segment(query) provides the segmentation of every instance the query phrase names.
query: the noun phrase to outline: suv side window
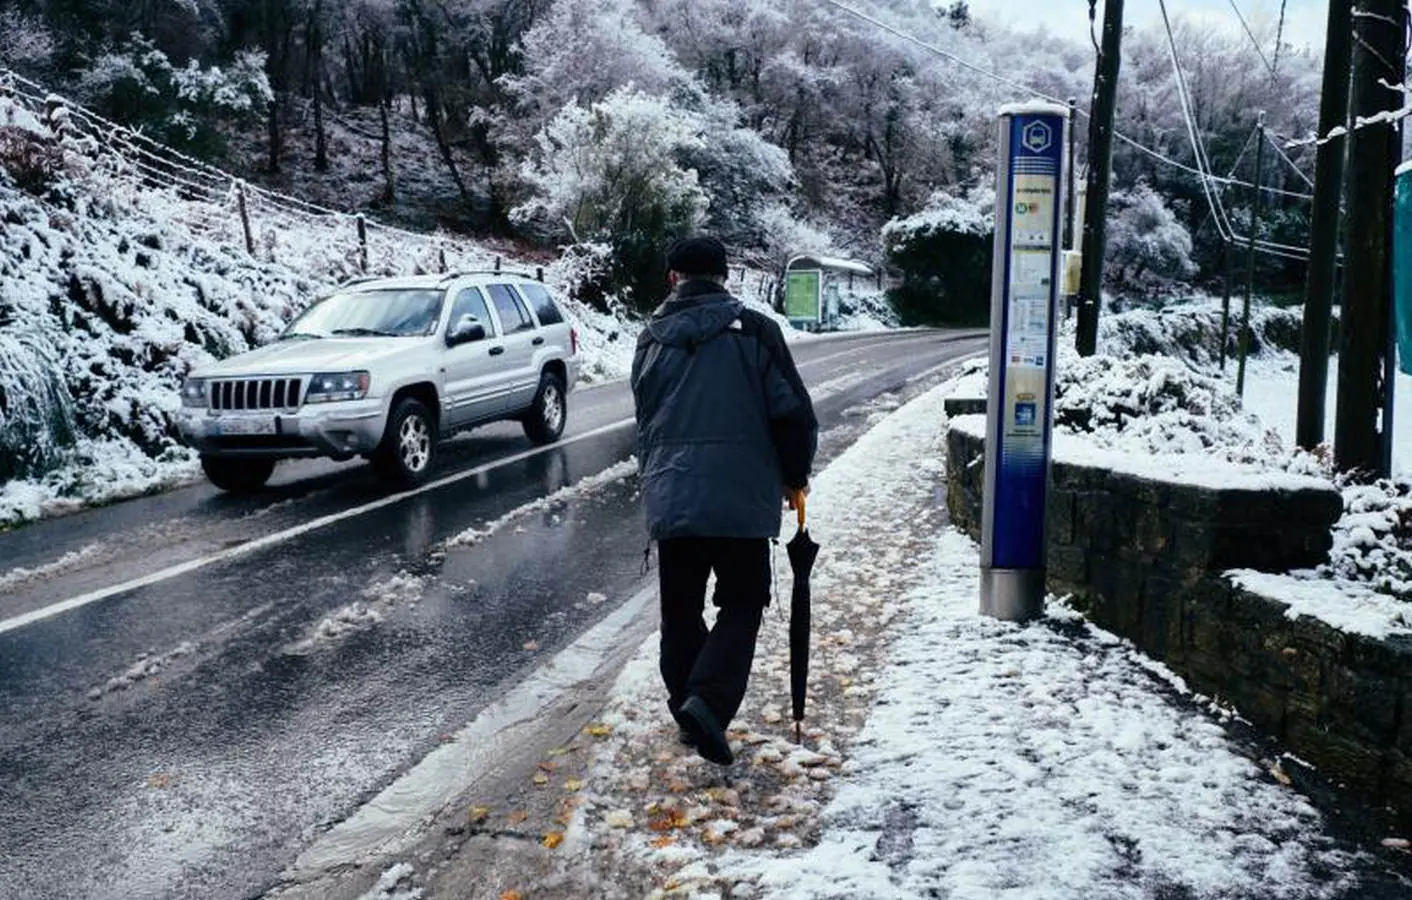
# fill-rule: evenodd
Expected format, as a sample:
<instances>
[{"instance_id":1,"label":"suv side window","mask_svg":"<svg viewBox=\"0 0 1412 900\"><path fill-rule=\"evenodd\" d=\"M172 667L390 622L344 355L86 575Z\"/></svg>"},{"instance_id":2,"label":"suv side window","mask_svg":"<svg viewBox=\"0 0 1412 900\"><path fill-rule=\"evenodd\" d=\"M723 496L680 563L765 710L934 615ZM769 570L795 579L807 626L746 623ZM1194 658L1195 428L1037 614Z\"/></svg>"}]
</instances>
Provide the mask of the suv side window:
<instances>
[{"instance_id":1,"label":"suv side window","mask_svg":"<svg viewBox=\"0 0 1412 900\"><path fill-rule=\"evenodd\" d=\"M489 313L484 297L479 288L469 287L461 290L457 295L452 310L449 327L454 329L462 317L469 314L476 317L485 328L487 337L493 337L495 333L495 325Z\"/></svg>"},{"instance_id":2,"label":"suv side window","mask_svg":"<svg viewBox=\"0 0 1412 900\"><path fill-rule=\"evenodd\" d=\"M546 326L563 323L564 319L545 287L537 283L527 283L519 284L520 290L529 300L542 326Z\"/></svg>"},{"instance_id":3,"label":"suv side window","mask_svg":"<svg viewBox=\"0 0 1412 900\"><path fill-rule=\"evenodd\" d=\"M523 303L509 286L504 284L490 284L488 289L507 334L534 330L534 323Z\"/></svg>"}]
</instances>

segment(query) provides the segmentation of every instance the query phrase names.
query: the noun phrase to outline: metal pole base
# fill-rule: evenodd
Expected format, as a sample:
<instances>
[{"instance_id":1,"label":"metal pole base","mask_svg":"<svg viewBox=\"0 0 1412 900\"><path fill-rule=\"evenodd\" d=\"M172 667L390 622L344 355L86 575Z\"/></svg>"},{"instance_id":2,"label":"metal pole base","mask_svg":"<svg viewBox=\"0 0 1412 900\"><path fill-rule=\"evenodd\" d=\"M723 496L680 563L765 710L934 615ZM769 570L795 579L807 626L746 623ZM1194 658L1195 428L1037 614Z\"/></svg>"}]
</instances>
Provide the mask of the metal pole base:
<instances>
[{"instance_id":1,"label":"metal pole base","mask_svg":"<svg viewBox=\"0 0 1412 900\"><path fill-rule=\"evenodd\" d=\"M1044 611L1044 601L1047 594L1046 585L1046 571L1041 569L1015 570L982 568L980 582L981 591L980 612L984 615L1007 621L1021 622L1041 617Z\"/></svg>"}]
</instances>

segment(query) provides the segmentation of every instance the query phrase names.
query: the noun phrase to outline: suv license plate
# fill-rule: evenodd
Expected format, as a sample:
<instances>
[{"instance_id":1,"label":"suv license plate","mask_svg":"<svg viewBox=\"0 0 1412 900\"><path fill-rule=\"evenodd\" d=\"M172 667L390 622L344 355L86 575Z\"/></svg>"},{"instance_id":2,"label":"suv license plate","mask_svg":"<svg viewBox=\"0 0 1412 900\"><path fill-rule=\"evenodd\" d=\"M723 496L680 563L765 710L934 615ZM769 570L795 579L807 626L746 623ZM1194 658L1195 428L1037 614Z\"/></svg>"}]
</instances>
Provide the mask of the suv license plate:
<instances>
[{"instance_id":1,"label":"suv license plate","mask_svg":"<svg viewBox=\"0 0 1412 900\"><path fill-rule=\"evenodd\" d=\"M276 433L275 423L272 418L221 418L214 424L217 435L272 435Z\"/></svg>"}]
</instances>

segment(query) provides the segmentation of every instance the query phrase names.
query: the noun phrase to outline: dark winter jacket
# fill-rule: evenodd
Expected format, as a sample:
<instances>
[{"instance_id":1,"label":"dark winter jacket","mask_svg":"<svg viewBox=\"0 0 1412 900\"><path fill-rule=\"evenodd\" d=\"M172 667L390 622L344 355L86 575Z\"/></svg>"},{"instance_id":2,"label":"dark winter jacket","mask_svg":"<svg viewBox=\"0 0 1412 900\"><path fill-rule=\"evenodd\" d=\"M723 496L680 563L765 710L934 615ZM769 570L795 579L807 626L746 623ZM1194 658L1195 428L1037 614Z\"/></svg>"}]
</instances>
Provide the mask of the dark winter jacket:
<instances>
[{"instance_id":1,"label":"dark winter jacket","mask_svg":"<svg viewBox=\"0 0 1412 900\"><path fill-rule=\"evenodd\" d=\"M816 451L818 426L812 405L777 323L749 309L710 281L688 281L657 310L638 342L631 379L637 410L638 450L649 533L656 540L689 537L762 538L779 536L785 488L806 487Z\"/></svg>"}]
</instances>

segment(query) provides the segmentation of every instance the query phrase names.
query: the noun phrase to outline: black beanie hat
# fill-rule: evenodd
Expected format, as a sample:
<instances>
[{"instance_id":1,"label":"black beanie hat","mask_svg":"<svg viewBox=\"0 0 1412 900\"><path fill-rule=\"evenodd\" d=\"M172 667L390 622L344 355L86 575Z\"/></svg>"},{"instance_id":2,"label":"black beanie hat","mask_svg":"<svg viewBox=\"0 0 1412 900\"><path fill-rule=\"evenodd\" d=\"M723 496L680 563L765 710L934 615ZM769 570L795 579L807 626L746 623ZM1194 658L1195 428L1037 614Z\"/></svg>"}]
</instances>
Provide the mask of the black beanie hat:
<instances>
[{"instance_id":1,"label":"black beanie hat","mask_svg":"<svg viewBox=\"0 0 1412 900\"><path fill-rule=\"evenodd\" d=\"M727 256L725 246L714 237L704 236L692 236L675 241L667 250L666 259L668 269L687 276L718 276L724 279L728 274Z\"/></svg>"}]
</instances>

